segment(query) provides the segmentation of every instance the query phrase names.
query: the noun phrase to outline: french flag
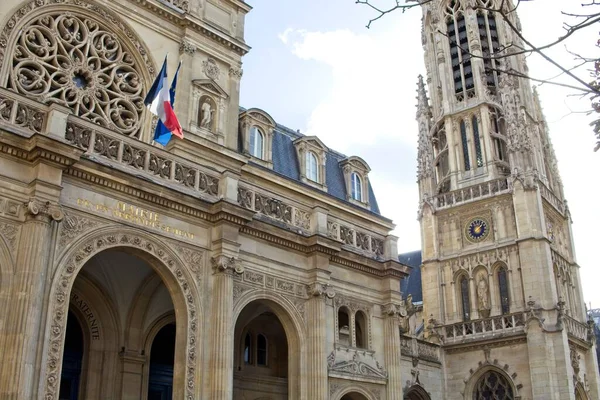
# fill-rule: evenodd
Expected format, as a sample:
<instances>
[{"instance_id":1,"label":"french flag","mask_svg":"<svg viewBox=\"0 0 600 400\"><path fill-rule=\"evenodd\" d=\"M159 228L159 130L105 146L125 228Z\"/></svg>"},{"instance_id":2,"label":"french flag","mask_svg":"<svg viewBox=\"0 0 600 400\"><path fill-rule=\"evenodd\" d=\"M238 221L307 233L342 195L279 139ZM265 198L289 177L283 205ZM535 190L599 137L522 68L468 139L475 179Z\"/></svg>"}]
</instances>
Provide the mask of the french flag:
<instances>
[{"instance_id":1,"label":"french flag","mask_svg":"<svg viewBox=\"0 0 600 400\"><path fill-rule=\"evenodd\" d=\"M144 101L144 103L152 113L158 116L164 125L171 134L183 139L183 131L173 110L170 97L167 75L167 58L165 57L161 70L149 91Z\"/></svg>"}]
</instances>

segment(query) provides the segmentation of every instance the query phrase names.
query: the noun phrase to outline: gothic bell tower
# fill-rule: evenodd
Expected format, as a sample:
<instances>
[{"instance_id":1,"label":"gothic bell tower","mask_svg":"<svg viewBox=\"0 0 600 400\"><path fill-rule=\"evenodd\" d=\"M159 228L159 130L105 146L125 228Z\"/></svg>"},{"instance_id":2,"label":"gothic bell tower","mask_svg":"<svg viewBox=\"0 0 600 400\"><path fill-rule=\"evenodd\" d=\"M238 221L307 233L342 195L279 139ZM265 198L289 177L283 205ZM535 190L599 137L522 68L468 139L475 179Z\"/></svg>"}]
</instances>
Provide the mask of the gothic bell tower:
<instances>
[{"instance_id":1,"label":"gothic bell tower","mask_svg":"<svg viewBox=\"0 0 600 400\"><path fill-rule=\"evenodd\" d=\"M570 214L566 203L553 149L537 94L526 77L528 71L524 56L509 50L523 47L518 35L522 25L508 0L435 0L422 3L423 17L422 42L425 54L426 82L420 75L417 90L418 152L419 216L422 239L422 286L428 339L441 342L446 352L446 398L469 398L457 394L476 391L480 380L492 373L503 379L514 397L541 399L598 398L598 369L586 315L572 239ZM494 10L504 6L507 19ZM494 369L494 361L505 367ZM585 393L587 397L576 397L576 393Z\"/></svg>"}]
</instances>

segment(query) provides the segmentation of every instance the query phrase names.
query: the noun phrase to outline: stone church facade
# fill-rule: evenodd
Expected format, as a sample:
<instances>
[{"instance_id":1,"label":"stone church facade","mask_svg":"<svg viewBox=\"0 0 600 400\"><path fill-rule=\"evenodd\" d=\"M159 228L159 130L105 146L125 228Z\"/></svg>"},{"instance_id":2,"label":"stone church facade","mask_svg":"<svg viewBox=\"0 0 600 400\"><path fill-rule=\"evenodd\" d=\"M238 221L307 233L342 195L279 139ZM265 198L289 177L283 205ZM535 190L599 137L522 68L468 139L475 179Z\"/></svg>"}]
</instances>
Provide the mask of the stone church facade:
<instances>
[{"instance_id":1,"label":"stone church facade","mask_svg":"<svg viewBox=\"0 0 600 400\"><path fill-rule=\"evenodd\" d=\"M369 179L370 165L359 157L340 154L318 139L286 128L261 109L241 109L239 99L242 58L250 49L244 40L244 17L252 8L241 0L4 0L0 9L0 352L0 399L174 399L249 400L318 399L349 400L450 399L598 399L598 372L592 331L587 323L566 204L539 102L525 81L487 73L482 59L461 60L456 47L437 31L453 31L476 53L514 39L493 17L473 11L472 2L436 1L424 5L423 37L431 100L421 79L418 89L420 219L423 243L422 260L413 270L398 256L393 222L381 215ZM179 56L182 61L174 108L185 131L185 140L173 139L166 148L152 143L155 122L142 103L166 53ZM418 278L423 283L401 295L400 282ZM512 68L525 69L524 60L516 56ZM174 72L177 57L171 57L169 67Z\"/></svg>"}]
</instances>

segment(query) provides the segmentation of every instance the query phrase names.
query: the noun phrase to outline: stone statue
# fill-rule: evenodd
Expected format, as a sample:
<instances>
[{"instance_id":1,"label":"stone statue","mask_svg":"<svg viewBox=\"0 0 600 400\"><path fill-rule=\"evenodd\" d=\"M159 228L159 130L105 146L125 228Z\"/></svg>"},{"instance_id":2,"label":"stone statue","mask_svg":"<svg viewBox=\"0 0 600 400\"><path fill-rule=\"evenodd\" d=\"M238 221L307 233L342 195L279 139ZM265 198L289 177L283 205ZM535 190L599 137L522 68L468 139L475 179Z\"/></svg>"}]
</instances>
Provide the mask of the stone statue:
<instances>
[{"instance_id":1,"label":"stone statue","mask_svg":"<svg viewBox=\"0 0 600 400\"><path fill-rule=\"evenodd\" d=\"M209 100L205 98L205 100L201 107L201 114L202 120L201 118L200 126L202 127L210 130L211 128L213 117L214 110L212 108Z\"/></svg>"},{"instance_id":2,"label":"stone statue","mask_svg":"<svg viewBox=\"0 0 600 400\"><path fill-rule=\"evenodd\" d=\"M477 284L477 293L479 305L479 310L490 310L489 304L488 293L488 285L486 280L483 274L479 275L479 280Z\"/></svg>"}]
</instances>

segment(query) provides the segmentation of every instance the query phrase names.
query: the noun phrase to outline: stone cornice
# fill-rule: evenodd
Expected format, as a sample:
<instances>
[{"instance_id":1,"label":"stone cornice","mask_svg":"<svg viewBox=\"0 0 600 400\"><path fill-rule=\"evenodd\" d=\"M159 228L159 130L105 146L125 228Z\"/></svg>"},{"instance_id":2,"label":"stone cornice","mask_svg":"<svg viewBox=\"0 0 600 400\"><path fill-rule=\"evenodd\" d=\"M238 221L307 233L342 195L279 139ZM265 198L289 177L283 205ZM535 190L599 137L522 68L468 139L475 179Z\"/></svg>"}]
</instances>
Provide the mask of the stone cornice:
<instances>
[{"instance_id":1,"label":"stone cornice","mask_svg":"<svg viewBox=\"0 0 600 400\"><path fill-rule=\"evenodd\" d=\"M50 137L36 134L29 138L25 138L15 135L3 135L0 131L0 153L31 163L45 162L63 169L71 166L79 160L83 152L59 141L55 140Z\"/></svg>"},{"instance_id":2,"label":"stone cornice","mask_svg":"<svg viewBox=\"0 0 600 400\"><path fill-rule=\"evenodd\" d=\"M527 338L525 332L521 332L512 337L505 337L491 338L476 340L471 340L464 342L466 343L444 345L442 346L445 352L452 354L475 351L473 350L481 350L483 346L487 346L491 348L511 346L518 344L523 344L527 342Z\"/></svg>"}]
</instances>

